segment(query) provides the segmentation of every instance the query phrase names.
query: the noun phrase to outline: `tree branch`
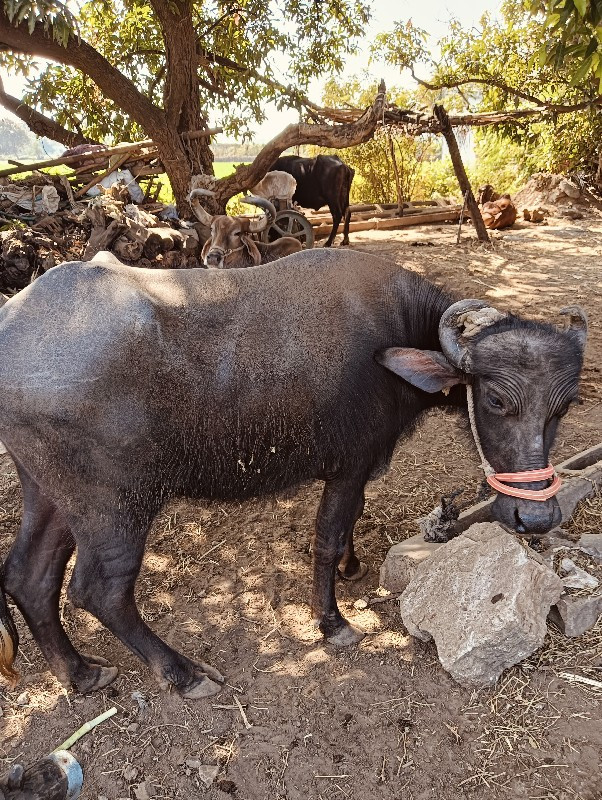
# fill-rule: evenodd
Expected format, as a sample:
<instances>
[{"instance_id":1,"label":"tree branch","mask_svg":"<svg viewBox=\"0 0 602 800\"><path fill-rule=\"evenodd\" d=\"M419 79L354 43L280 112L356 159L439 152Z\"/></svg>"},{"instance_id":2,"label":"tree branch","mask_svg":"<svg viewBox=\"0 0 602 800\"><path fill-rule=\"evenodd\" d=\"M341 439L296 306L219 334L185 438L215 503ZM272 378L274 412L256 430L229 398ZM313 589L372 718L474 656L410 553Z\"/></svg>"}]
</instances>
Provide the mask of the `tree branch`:
<instances>
[{"instance_id":1,"label":"tree branch","mask_svg":"<svg viewBox=\"0 0 602 800\"><path fill-rule=\"evenodd\" d=\"M420 85L432 91L438 91L442 89L449 89L471 84L489 85L497 88L512 95L539 106L543 106L546 102L543 99L509 86L502 81L494 77L480 78L472 77L460 80L442 82L438 84L432 84L416 76L414 69L410 66L410 72L414 80Z\"/></svg>"},{"instance_id":2,"label":"tree branch","mask_svg":"<svg viewBox=\"0 0 602 800\"><path fill-rule=\"evenodd\" d=\"M360 118L349 124L334 125L301 123L289 125L263 148L251 164L238 166L234 174L216 182L216 193L219 199L225 201L236 194L253 186L264 177L276 159L288 148L304 144L310 144L334 148L344 148L360 144L371 138L378 123L382 121L385 102L385 82L381 82L378 93L372 106L363 113Z\"/></svg>"},{"instance_id":3,"label":"tree branch","mask_svg":"<svg viewBox=\"0 0 602 800\"><path fill-rule=\"evenodd\" d=\"M8 49L48 59L71 66L85 74L89 75L105 95L112 100L153 136L155 131L162 128L164 121L162 110L153 104L130 80L114 67L94 48L82 39L71 36L65 48L54 37L53 25L49 25L47 31L41 21L36 24L34 29L30 34L26 21L14 26L5 14L4 3L0 3L0 47L4 45Z\"/></svg>"},{"instance_id":4,"label":"tree branch","mask_svg":"<svg viewBox=\"0 0 602 800\"><path fill-rule=\"evenodd\" d=\"M86 137L80 132L76 132L66 129L50 118L32 108L20 100L5 92L3 82L0 76L0 104L24 122L32 132L41 137L45 137L63 144L67 147L72 147L80 144L91 143L94 141Z\"/></svg>"}]
</instances>

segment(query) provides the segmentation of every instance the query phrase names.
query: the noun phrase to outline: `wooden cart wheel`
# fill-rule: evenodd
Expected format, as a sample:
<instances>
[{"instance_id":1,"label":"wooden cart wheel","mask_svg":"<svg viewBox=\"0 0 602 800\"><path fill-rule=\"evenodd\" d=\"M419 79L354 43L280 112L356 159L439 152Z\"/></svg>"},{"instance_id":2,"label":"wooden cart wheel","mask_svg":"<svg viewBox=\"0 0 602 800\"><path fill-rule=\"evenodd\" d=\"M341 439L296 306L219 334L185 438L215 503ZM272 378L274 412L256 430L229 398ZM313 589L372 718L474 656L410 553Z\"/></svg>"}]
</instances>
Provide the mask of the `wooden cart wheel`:
<instances>
[{"instance_id":1,"label":"wooden cart wheel","mask_svg":"<svg viewBox=\"0 0 602 800\"><path fill-rule=\"evenodd\" d=\"M285 209L278 212L273 223L263 234L263 241L270 242L282 237L283 236L291 236L300 240L303 244L305 249L311 249L314 244L314 235L312 226L302 213L289 209Z\"/></svg>"}]
</instances>

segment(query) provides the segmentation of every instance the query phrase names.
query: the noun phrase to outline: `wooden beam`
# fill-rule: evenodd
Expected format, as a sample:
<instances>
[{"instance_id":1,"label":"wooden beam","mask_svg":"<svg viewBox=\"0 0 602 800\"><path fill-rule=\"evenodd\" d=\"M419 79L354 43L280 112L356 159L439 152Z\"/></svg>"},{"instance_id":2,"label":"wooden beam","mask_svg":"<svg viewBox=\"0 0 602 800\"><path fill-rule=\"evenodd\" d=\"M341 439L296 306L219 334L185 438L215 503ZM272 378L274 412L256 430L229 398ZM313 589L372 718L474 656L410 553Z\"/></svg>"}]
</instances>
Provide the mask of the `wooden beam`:
<instances>
[{"instance_id":1,"label":"wooden beam","mask_svg":"<svg viewBox=\"0 0 602 800\"><path fill-rule=\"evenodd\" d=\"M442 105L435 104L434 109L434 115L440 124L441 132L445 139L447 144L454 169L462 194L473 221L478 238L482 242L490 243L490 239L464 167L455 135L447 113Z\"/></svg>"},{"instance_id":2,"label":"wooden beam","mask_svg":"<svg viewBox=\"0 0 602 800\"><path fill-rule=\"evenodd\" d=\"M98 160L116 154L135 152L140 149L148 149L156 151L156 147L152 139L148 139L137 143L126 143L94 152L61 157L28 164L18 164L13 167L0 170L0 177L43 169L54 166L78 163L87 158ZM222 132L222 128L211 128L200 131L194 131L182 134L182 138L186 141L205 137L209 137Z\"/></svg>"}]
</instances>

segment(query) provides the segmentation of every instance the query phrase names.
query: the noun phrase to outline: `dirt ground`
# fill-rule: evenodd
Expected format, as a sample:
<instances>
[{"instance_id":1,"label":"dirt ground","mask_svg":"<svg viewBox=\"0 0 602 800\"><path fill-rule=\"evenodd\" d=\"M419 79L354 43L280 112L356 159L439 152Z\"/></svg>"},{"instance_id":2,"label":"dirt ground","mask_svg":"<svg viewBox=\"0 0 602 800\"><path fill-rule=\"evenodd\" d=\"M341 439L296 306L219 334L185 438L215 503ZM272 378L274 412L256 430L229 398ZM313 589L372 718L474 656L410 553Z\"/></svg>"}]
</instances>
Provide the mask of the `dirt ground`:
<instances>
[{"instance_id":1,"label":"dirt ground","mask_svg":"<svg viewBox=\"0 0 602 800\"><path fill-rule=\"evenodd\" d=\"M120 677L108 690L84 698L64 691L48 670L21 619L17 618L22 640L18 664L23 680L14 690L0 684L1 772L14 762L31 763L60 743L83 723L114 705L119 713L74 745L73 752L84 768L84 800L152 797L257 800L422 800L499 799L594 800L602 798L602 694L559 677L563 670L602 679L602 627L571 641L552 628L541 651L505 674L493 690L471 691L459 687L440 667L434 646L411 640L402 626L396 600L378 591L378 570L390 545L417 532L414 520L434 506L442 493L464 486L468 497L480 480L477 456L464 421L451 413L433 412L413 438L398 447L389 474L369 486L366 511L356 528L359 553L372 569L359 584L338 584L342 613L369 633L358 647L340 652L325 646L311 625L307 602L310 588L311 532L321 486L309 486L290 497L240 506L179 502L165 509L154 526L138 588L138 602L145 618L161 636L190 656L211 662L228 677L221 695L194 703L159 690L146 669L90 616L63 603L66 630L82 651L100 654L120 666ZM461 296L486 298L498 307L552 320L565 303L582 303L590 314L590 334L580 404L562 423L554 456L556 462L602 440L602 388L599 378L602 306L602 219L592 215L577 222L558 219L539 227L523 223L495 237L495 249L486 251L467 228L460 247L455 244L456 226L352 234L353 249L377 253L417 271ZM20 489L8 457L4 455L0 475L0 553L5 557L21 516ZM581 530L601 531L602 501L592 501L579 513ZM207 764L220 770L210 788L201 780Z\"/></svg>"}]
</instances>

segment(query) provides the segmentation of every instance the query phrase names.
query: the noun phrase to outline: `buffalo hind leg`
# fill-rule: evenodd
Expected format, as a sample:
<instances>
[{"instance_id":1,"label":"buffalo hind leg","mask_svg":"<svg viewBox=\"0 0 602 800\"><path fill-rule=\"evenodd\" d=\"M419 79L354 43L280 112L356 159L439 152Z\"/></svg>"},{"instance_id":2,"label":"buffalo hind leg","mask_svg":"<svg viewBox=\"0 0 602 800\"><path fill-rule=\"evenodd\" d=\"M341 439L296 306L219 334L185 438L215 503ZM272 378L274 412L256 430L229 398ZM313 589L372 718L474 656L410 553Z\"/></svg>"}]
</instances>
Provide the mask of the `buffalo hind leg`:
<instances>
[{"instance_id":1,"label":"buffalo hind leg","mask_svg":"<svg viewBox=\"0 0 602 800\"><path fill-rule=\"evenodd\" d=\"M69 596L74 604L90 612L152 670L162 687L172 684L184 698L196 699L212 695L220 691L224 679L217 670L204 663L197 664L171 648L150 629L142 619L136 605L134 588L141 566L149 521L142 530L140 524L126 523L121 519L110 532L100 527L94 528L95 540L91 543L88 530L85 542L78 539L78 551L76 563L69 587Z\"/></svg>"},{"instance_id":2,"label":"buffalo hind leg","mask_svg":"<svg viewBox=\"0 0 602 800\"><path fill-rule=\"evenodd\" d=\"M74 542L68 526L55 505L41 490L22 467L17 466L23 490L24 508L21 527L4 565L4 582L6 590L18 606L52 671L65 686L73 685L83 693L105 687L115 679L119 672L103 660L80 655L69 640L60 622L59 601L66 566L74 550Z\"/></svg>"},{"instance_id":3,"label":"buffalo hind leg","mask_svg":"<svg viewBox=\"0 0 602 800\"><path fill-rule=\"evenodd\" d=\"M360 561L355 554L353 537L355 524L359 519L363 513L365 501L364 493L362 492L352 525L349 530L346 540L343 556L339 562L337 568L337 575L344 580L351 581L357 581L365 577L368 571L368 565Z\"/></svg>"},{"instance_id":4,"label":"buffalo hind leg","mask_svg":"<svg viewBox=\"0 0 602 800\"><path fill-rule=\"evenodd\" d=\"M341 220L343 216L343 212L341 208L337 205L333 206L329 206L332 218L332 228L327 240L324 245L324 247L330 247L333 243L336 237Z\"/></svg>"},{"instance_id":5,"label":"buffalo hind leg","mask_svg":"<svg viewBox=\"0 0 602 800\"><path fill-rule=\"evenodd\" d=\"M326 481L317 516L314 543L314 565L312 603L312 611L322 632L330 643L340 646L345 646L359 642L365 635L345 620L337 606L335 592L335 576L337 565L343 562L343 569L355 567L352 539L353 528L363 504L363 494L364 482L354 478L337 478ZM345 554L349 558L345 565Z\"/></svg>"},{"instance_id":6,"label":"buffalo hind leg","mask_svg":"<svg viewBox=\"0 0 602 800\"><path fill-rule=\"evenodd\" d=\"M350 244L349 235L349 228L351 217L351 211L348 206L345 215L344 221L343 238L340 246L346 246Z\"/></svg>"}]
</instances>

